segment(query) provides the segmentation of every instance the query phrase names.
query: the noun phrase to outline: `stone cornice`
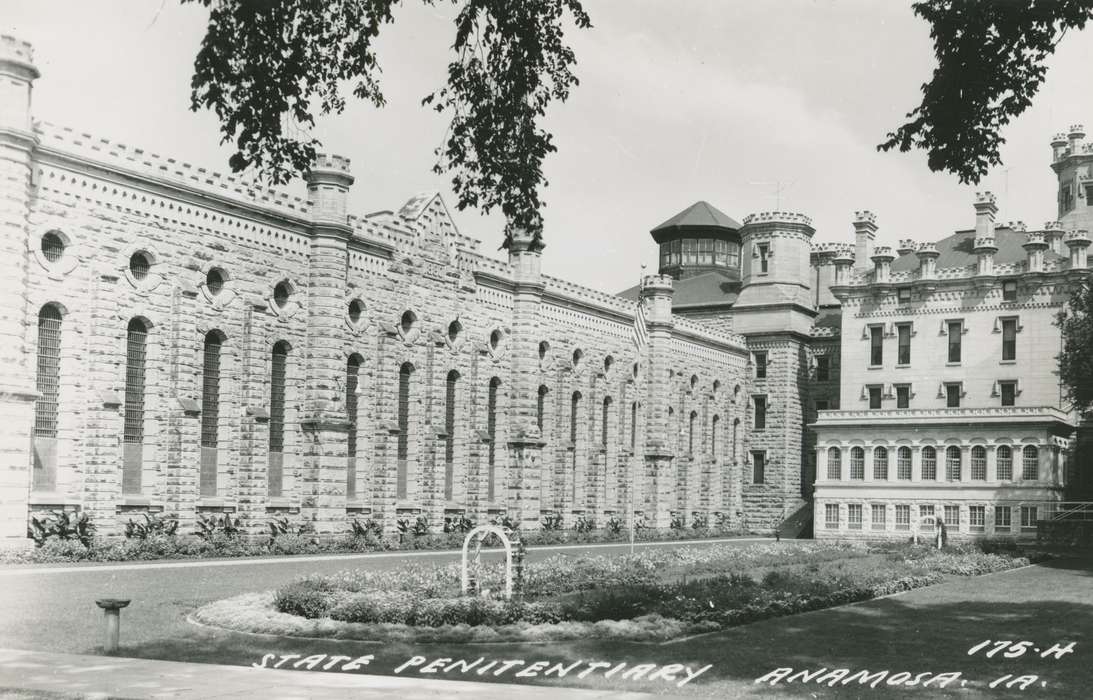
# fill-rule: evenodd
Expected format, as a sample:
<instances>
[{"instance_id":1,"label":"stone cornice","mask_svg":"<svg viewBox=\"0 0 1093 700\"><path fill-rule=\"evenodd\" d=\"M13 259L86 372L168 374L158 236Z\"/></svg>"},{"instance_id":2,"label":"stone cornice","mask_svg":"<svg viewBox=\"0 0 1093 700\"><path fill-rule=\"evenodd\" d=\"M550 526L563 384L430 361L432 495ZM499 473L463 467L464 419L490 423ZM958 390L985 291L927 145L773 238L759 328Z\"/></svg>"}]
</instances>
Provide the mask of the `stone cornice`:
<instances>
[{"instance_id":1,"label":"stone cornice","mask_svg":"<svg viewBox=\"0 0 1093 700\"><path fill-rule=\"evenodd\" d=\"M917 426L971 424L979 425L1027 423L1044 424L1058 424L1071 429L1075 426L1068 414L1057 408L1048 406L1026 407L995 407L965 408L851 410L835 410L819 411L817 420L808 425L814 429L867 426Z\"/></svg>"}]
</instances>

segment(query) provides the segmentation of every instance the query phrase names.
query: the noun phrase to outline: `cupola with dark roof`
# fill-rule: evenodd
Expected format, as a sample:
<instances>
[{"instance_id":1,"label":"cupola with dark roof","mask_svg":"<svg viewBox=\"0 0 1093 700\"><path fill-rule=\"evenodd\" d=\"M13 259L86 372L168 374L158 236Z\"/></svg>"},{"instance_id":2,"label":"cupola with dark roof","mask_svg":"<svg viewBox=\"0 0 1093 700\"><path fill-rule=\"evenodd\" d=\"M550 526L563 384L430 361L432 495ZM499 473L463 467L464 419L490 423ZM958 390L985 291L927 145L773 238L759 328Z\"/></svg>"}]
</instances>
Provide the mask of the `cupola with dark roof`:
<instances>
[{"instance_id":1,"label":"cupola with dark roof","mask_svg":"<svg viewBox=\"0 0 1093 700\"><path fill-rule=\"evenodd\" d=\"M653 229L650 233L654 240L660 247L659 273L682 279L713 271L727 272L734 279L739 279L740 253L739 223L705 201L698 201Z\"/></svg>"}]
</instances>

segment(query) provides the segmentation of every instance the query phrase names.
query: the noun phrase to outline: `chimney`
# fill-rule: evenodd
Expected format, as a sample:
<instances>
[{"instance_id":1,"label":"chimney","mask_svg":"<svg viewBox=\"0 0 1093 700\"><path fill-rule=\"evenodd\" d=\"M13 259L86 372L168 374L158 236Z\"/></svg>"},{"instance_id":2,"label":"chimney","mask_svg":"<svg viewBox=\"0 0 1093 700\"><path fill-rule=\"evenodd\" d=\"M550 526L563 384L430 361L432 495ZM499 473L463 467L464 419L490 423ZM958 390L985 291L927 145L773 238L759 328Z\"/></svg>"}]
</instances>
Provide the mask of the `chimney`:
<instances>
[{"instance_id":1,"label":"chimney","mask_svg":"<svg viewBox=\"0 0 1093 700\"><path fill-rule=\"evenodd\" d=\"M875 214L867 210L856 212L853 224L855 231L855 253L856 267L866 269L873 254L873 244L877 230Z\"/></svg>"},{"instance_id":2,"label":"chimney","mask_svg":"<svg viewBox=\"0 0 1093 700\"><path fill-rule=\"evenodd\" d=\"M974 207L976 212L976 218L975 235L977 239L982 238L994 238L995 219L998 209L996 205L996 197L990 192L976 193L976 199L974 203Z\"/></svg>"},{"instance_id":3,"label":"chimney","mask_svg":"<svg viewBox=\"0 0 1093 700\"><path fill-rule=\"evenodd\" d=\"M1088 263L1087 250L1091 243L1089 235L1086 230L1075 230L1066 234L1065 243L1069 249L1070 257L1070 270L1084 270L1088 268Z\"/></svg>"},{"instance_id":4,"label":"chimney","mask_svg":"<svg viewBox=\"0 0 1093 700\"><path fill-rule=\"evenodd\" d=\"M916 254L919 260L920 264L919 278L926 280L936 279L936 261L940 254L934 243L928 242L924 242L919 244Z\"/></svg>"},{"instance_id":5,"label":"chimney","mask_svg":"<svg viewBox=\"0 0 1093 700\"><path fill-rule=\"evenodd\" d=\"M1045 241L1043 232L1028 232L1026 235L1026 242L1021 246L1026 250L1027 258L1027 272L1043 272L1044 252L1049 246Z\"/></svg>"},{"instance_id":6,"label":"chimney","mask_svg":"<svg viewBox=\"0 0 1093 700\"><path fill-rule=\"evenodd\" d=\"M1049 244L1052 251L1061 256L1064 255L1063 250L1063 241L1064 233L1062 223L1058 221L1045 222L1044 227L1045 239Z\"/></svg>"},{"instance_id":7,"label":"chimney","mask_svg":"<svg viewBox=\"0 0 1093 700\"><path fill-rule=\"evenodd\" d=\"M1051 145L1053 153L1053 161L1057 161L1063 158L1067 155L1067 148L1068 142L1066 133L1055 133L1051 141Z\"/></svg>"},{"instance_id":8,"label":"chimney","mask_svg":"<svg viewBox=\"0 0 1093 700\"><path fill-rule=\"evenodd\" d=\"M1078 154L1082 146L1085 134L1084 127L1080 124L1070 125L1068 136L1067 134L1071 154Z\"/></svg>"},{"instance_id":9,"label":"chimney","mask_svg":"<svg viewBox=\"0 0 1093 700\"><path fill-rule=\"evenodd\" d=\"M890 246L878 246L871 258L874 264L874 283L890 283L890 271L891 263L895 256Z\"/></svg>"},{"instance_id":10,"label":"chimney","mask_svg":"<svg viewBox=\"0 0 1093 700\"><path fill-rule=\"evenodd\" d=\"M837 251L833 261L835 265L835 286L846 286L850 284L851 280L851 273L854 263L854 247L848 244L841 244Z\"/></svg>"},{"instance_id":11,"label":"chimney","mask_svg":"<svg viewBox=\"0 0 1093 700\"><path fill-rule=\"evenodd\" d=\"M974 251L978 258L977 263L977 275L982 276L993 275L993 266L994 256L998 249L995 243L995 238L993 236L976 237L974 243Z\"/></svg>"}]
</instances>

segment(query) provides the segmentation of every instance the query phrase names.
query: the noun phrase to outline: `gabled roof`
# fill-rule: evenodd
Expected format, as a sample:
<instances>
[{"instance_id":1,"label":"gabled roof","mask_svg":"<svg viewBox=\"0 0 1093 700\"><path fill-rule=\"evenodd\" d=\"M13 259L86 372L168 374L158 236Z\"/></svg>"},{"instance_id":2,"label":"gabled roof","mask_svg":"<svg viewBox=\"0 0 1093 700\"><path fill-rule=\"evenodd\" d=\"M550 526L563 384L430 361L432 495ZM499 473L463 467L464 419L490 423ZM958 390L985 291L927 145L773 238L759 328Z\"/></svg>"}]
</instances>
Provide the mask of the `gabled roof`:
<instances>
[{"instance_id":1,"label":"gabled roof","mask_svg":"<svg viewBox=\"0 0 1093 700\"><path fill-rule=\"evenodd\" d=\"M725 271L716 270L674 281L673 308L681 308L710 305L723 305L728 306L734 303L738 295L740 284L737 278ZM635 286L621 292L616 295L629 300L638 300L640 286Z\"/></svg>"},{"instance_id":2,"label":"gabled roof","mask_svg":"<svg viewBox=\"0 0 1093 700\"><path fill-rule=\"evenodd\" d=\"M960 268L977 264L977 257L974 251L974 241L976 234L974 230L957 231L952 235L935 243L940 254L936 264L937 269ZM995 228L995 244L998 249L994 257L995 264L1010 264L1024 262L1028 256L1022 246L1027 240L1024 232L1020 232L1004 226ZM918 255L906 254L892 262L891 271L896 272L916 270L919 266ZM1063 257L1048 248L1044 253L1045 261L1057 260Z\"/></svg>"},{"instance_id":3,"label":"gabled roof","mask_svg":"<svg viewBox=\"0 0 1093 700\"><path fill-rule=\"evenodd\" d=\"M740 224L716 208L704 201L698 201L653 229L651 232L656 239L658 233L681 229L698 228L718 228L736 231L740 228Z\"/></svg>"}]
</instances>

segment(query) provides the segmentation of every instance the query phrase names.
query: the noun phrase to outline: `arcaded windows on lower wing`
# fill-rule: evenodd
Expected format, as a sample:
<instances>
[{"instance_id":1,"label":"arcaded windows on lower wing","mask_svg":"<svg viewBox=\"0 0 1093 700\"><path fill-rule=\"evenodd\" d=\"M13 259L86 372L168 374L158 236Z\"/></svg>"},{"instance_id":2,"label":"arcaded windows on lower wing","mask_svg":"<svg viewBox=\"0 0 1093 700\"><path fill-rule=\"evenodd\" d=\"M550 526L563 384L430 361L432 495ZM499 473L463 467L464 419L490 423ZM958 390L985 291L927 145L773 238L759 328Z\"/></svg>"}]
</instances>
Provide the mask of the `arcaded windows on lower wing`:
<instances>
[{"instance_id":1,"label":"arcaded windows on lower wing","mask_svg":"<svg viewBox=\"0 0 1093 700\"><path fill-rule=\"evenodd\" d=\"M841 450L837 447L829 447L827 453L827 480L837 480L841 479Z\"/></svg>"},{"instance_id":2,"label":"arcaded windows on lower wing","mask_svg":"<svg viewBox=\"0 0 1093 700\"><path fill-rule=\"evenodd\" d=\"M922 480L927 481L934 481L937 477L937 456L936 449L932 446L923 446L921 456L921 462Z\"/></svg>"},{"instance_id":3,"label":"arcaded windows on lower wing","mask_svg":"<svg viewBox=\"0 0 1093 700\"><path fill-rule=\"evenodd\" d=\"M688 425L688 454L693 455L695 450L695 437L698 415L696 411L692 411L689 416Z\"/></svg>"},{"instance_id":4,"label":"arcaded windows on lower wing","mask_svg":"<svg viewBox=\"0 0 1093 700\"><path fill-rule=\"evenodd\" d=\"M444 475L444 487L445 499L450 501L453 497L456 428L458 390L460 378L459 371L452 370L447 373L445 384L444 457L445 470Z\"/></svg>"},{"instance_id":5,"label":"arcaded windows on lower wing","mask_svg":"<svg viewBox=\"0 0 1093 700\"><path fill-rule=\"evenodd\" d=\"M950 446L946 448L946 481L961 481L962 457L960 448L955 446Z\"/></svg>"},{"instance_id":6,"label":"arcaded windows on lower wing","mask_svg":"<svg viewBox=\"0 0 1093 700\"><path fill-rule=\"evenodd\" d=\"M123 451L122 474L122 494L138 494L142 492L143 447L144 435L145 391L147 344L148 328L144 321L134 318L129 322L127 331L126 370L122 444Z\"/></svg>"},{"instance_id":7,"label":"arcaded windows on lower wing","mask_svg":"<svg viewBox=\"0 0 1093 700\"><path fill-rule=\"evenodd\" d=\"M910 480L912 477L912 452L910 447L902 446L897 449L897 480Z\"/></svg>"},{"instance_id":8,"label":"arcaded windows on lower wing","mask_svg":"<svg viewBox=\"0 0 1093 700\"><path fill-rule=\"evenodd\" d=\"M1012 448L1007 445L999 445L996 450L996 478L1000 481L1009 481L1013 479L1013 455Z\"/></svg>"},{"instance_id":9,"label":"arcaded windows on lower wing","mask_svg":"<svg viewBox=\"0 0 1093 700\"><path fill-rule=\"evenodd\" d=\"M286 376L289 345L284 341L279 341L273 346L271 358L270 385L269 432L268 496L279 497L283 494L283 463L285 425L286 389Z\"/></svg>"},{"instance_id":10,"label":"arcaded windows on lower wing","mask_svg":"<svg viewBox=\"0 0 1093 700\"><path fill-rule=\"evenodd\" d=\"M878 446L873 450L873 478L876 480L888 480L888 451L886 447Z\"/></svg>"},{"instance_id":11,"label":"arcaded windows on lower wing","mask_svg":"<svg viewBox=\"0 0 1093 700\"><path fill-rule=\"evenodd\" d=\"M603 398L601 416L601 427L600 444L606 451L609 441L609 419L612 402L612 398L608 396Z\"/></svg>"},{"instance_id":12,"label":"arcaded windows on lower wing","mask_svg":"<svg viewBox=\"0 0 1093 700\"><path fill-rule=\"evenodd\" d=\"M630 432L630 445L631 451L636 451L637 420L638 420L638 404L636 401L631 403Z\"/></svg>"},{"instance_id":13,"label":"arcaded windows on lower wing","mask_svg":"<svg viewBox=\"0 0 1093 700\"><path fill-rule=\"evenodd\" d=\"M970 457L970 476L972 481L985 481L987 473L986 463L987 459L986 454L986 448L981 445L976 445L972 447Z\"/></svg>"},{"instance_id":14,"label":"arcaded windows on lower wing","mask_svg":"<svg viewBox=\"0 0 1093 700\"><path fill-rule=\"evenodd\" d=\"M1022 480L1035 480L1039 478L1038 474L1039 470L1039 451L1037 447L1032 445L1026 445L1022 451Z\"/></svg>"},{"instance_id":15,"label":"arcaded windows on lower wing","mask_svg":"<svg viewBox=\"0 0 1093 700\"><path fill-rule=\"evenodd\" d=\"M865 471L864 464L864 448L858 446L851 448L850 463L850 480L863 480Z\"/></svg>"}]
</instances>

